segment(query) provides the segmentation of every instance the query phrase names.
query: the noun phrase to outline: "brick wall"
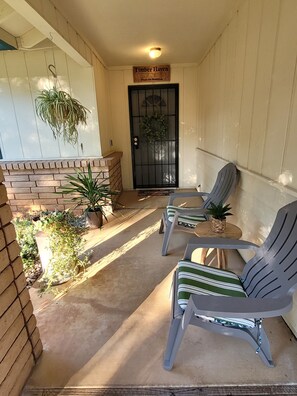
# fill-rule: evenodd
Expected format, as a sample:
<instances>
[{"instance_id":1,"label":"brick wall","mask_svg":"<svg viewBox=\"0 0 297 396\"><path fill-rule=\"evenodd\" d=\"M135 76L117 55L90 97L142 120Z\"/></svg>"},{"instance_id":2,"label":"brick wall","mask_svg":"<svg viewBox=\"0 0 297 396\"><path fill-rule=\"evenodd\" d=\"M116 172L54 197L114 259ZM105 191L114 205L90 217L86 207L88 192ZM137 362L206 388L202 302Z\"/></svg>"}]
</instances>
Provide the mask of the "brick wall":
<instances>
[{"instance_id":1,"label":"brick wall","mask_svg":"<svg viewBox=\"0 0 297 396\"><path fill-rule=\"evenodd\" d=\"M103 172L104 178L107 178L110 185L111 190L115 190L122 191L121 164L120 162L122 153L116 152L105 158L97 159L76 160L74 159L49 161L51 160L29 161L1 161L1 166L5 179L5 184L7 191L10 206L14 215L25 213L34 213L43 210L64 210L74 205L66 202L71 197L58 194L59 188L68 182L64 180L67 174L75 174L75 168L82 168L86 171L88 162L91 164L93 173ZM82 213L83 209L78 209L76 213Z\"/></svg>"},{"instance_id":2,"label":"brick wall","mask_svg":"<svg viewBox=\"0 0 297 396\"><path fill-rule=\"evenodd\" d=\"M3 183L4 179L2 170L0 168L0 395L8 395L15 396L19 395L35 363L42 351L42 347L32 305L24 276L22 261L19 255L20 251L18 244L15 240L16 236L13 224L11 223L12 217L12 213L10 208L7 204L7 195L5 187Z\"/></svg>"}]
</instances>

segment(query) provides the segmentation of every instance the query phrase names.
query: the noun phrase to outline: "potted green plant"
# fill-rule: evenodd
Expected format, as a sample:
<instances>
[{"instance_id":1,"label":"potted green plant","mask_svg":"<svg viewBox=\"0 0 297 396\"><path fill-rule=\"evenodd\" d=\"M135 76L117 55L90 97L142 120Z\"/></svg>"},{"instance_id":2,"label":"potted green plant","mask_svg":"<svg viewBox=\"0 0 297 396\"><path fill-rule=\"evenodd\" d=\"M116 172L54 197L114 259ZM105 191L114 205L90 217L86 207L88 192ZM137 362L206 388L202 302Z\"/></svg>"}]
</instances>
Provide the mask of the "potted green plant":
<instances>
[{"instance_id":1,"label":"potted green plant","mask_svg":"<svg viewBox=\"0 0 297 396\"><path fill-rule=\"evenodd\" d=\"M229 211L231 210L230 204L225 204L225 205L221 202L218 204L210 203L210 207L208 208L207 213L208 214L212 216L211 221L211 225L212 231L219 233L223 233L225 231L226 225L226 217L231 215L233 214Z\"/></svg>"},{"instance_id":2,"label":"potted green plant","mask_svg":"<svg viewBox=\"0 0 297 396\"><path fill-rule=\"evenodd\" d=\"M37 116L43 121L49 125L55 138L62 136L66 142L68 142L74 145L77 142L78 134L77 128L80 123L86 125L87 121L87 112L90 111L77 100L73 98L70 94L54 86L53 88L42 90L36 98L35 101L35 107Z\"/></svg>"},{"instance_id":3,"label":"potted green plant","mask_svg":"<svg viewBox=\"0 0 297 396\"><path fill-rule=\"evenodd\" d=\"M90 163L88 163L86 174L83 170L76 170L76 175L67 175L65 179L69 181L69 184L60 188L62 193L67 195L69 194L73 195L70 200L75 203L75 207L80 206L85 206L86 221L89 228L101 228L103 224L103 216L107 222L107 218L105 208L111 205L113 196L118 194L118 192L112 191L107 183L107 179L103 177L103 172L99 172L96 176L93 175Z\"/></svg>"},{"instance_id":4,"label":"potted green plant","mask_svg":"<svg viewBox=\"0 0 297 396\"><path fill-rule=\"evenodd\" d=\"M51 212L47 211L41 213L34 222L34 226L36 231L35 237L37 244L43 272L41 282L43 291L50 289L53 286L66 282L76 276L80 269L84 268L88 260L87 257L82 255L82 250L84 242L82 237L86 230L84 227L79 224L77 218L69 211L55 211Z\"/></svg>"},{"instance_id":5,"label":"potted green plant","mask_svg":"<svg viewBox=\"0 0 297 396\"><path fill-rule=\"evenodd\" d=\"M23 268L27 283L27 287L30 287L42 273L42 269L40 264L38 248L36 242L35 236L36 232L32 219L28 217L18 217L13 220L16 232L16 238L21 250L20 255L22 259L23 264Z\"/></svg>"}]
</instances>

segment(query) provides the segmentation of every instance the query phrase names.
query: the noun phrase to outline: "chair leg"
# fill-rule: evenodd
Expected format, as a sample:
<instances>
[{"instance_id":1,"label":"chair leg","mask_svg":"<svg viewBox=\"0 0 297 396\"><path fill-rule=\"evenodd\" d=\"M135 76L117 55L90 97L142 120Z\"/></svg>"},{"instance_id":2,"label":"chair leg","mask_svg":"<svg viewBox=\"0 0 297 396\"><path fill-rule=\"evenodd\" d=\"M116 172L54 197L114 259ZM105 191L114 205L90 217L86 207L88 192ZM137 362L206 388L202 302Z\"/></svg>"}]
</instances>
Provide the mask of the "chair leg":
<instances>
[{"instance_id":1,"label":"chair leg","mask_svg":"<svg viewBox=\"0 0 297 396\"><path fill-rule=\"evenodd\" d=\"M182 318L174 318L171 322L166 349L165 351L163 367L167 370L171 370L177 353L183 337L185 330L182 325Z\"/></svg>"},{"instance_id":2,"label":"chair leg","mask_svg":"<svg viewBox=\"0 0 297 396\"><path fill-rule=\"evenodd\" d=\"M250 329L245 333L248 337L241 337L243 338L250 343L250 344L259 356L266 366L270 367L274 367L274 365L270 349L270 344L264 328L262 326L261 333L261 343L258 342L258 328Z\"/></svg>"},{"instance_id":3,"label":"chair leg","mask_svg":"<svg viewBox=\"0 0 297 396\"><path fill-rule=\"evenodd\" d=\"M170 238L173 231L174 225L174 223L173 223L168 224L167 222L165 229L165 231L163 239L162 252L162 256L166 256L167 254Z\"/></svg>"},{"instance_id":4,"label":"chair leg","mask_svg":"<svg viewBox=\"0 0 297 396\"><path fill-rule=\"evenodd\" d=\"M163 216L160 222L159 234L163 234L164 232L164 223Z\"/></svg>"}]
</instances>

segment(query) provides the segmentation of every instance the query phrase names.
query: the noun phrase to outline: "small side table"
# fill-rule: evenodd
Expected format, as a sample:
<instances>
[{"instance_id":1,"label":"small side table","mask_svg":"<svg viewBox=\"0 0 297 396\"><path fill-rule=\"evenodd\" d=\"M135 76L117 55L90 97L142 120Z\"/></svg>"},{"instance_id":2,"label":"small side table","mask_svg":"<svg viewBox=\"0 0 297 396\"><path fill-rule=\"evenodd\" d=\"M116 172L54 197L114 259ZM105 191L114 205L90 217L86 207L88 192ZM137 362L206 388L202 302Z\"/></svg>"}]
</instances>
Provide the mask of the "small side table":
<instances>
[{"instance_id":1,"label":"small side table","mask_svg":"<svg viewBox=\"0 0 297 396\"><path fill-rule=\"evenodd\" d=\"M240 239L242 235L241 229L235 225L230 223L226 223L226 230L222 233L217 233L212 231L211 226L211 221L207 221L198 223L194 231L198 237L208 237L225 238ZM218 268L226 269L228 264L227 261L227 252L225 249L221 249L217 248L216 251L218 264ZM205 260L207 255L208 249L202 249L202 263L205 264Z\"/></svg>"}]
</instances>

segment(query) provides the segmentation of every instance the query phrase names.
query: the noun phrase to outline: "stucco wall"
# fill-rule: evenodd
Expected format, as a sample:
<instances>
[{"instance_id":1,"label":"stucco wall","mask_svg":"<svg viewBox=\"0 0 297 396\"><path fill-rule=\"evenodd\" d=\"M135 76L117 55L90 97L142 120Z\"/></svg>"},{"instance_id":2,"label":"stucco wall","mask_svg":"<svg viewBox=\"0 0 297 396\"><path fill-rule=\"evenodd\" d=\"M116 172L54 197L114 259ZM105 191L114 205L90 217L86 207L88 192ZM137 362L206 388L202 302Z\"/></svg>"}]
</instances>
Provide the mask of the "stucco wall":
<instances>
[{"instance_id":1,"label":"stucco wall","mask_svg":"<svg viewBox=\"0 0 297 396\"><path fill-rule=\"evenodd\" d=\"M195 150L197 138L197 65L171 65L171 79L170 83L179 83L179 173L180 187L192 187L196 185L196 173ZM123 183L124 189L129 189L133 188L132 173L132 161L129 116L128 93L128 86L134 85L132 67L124 67L120 68L111 68L109 71L110 97L110 102L114 149L123 152L122 166L123 172Z\"/></svg>"},{"instance_id":2,"label":"stucco wall","mask_svg":"<svg viewBox=\"0 0 297 396\"><path fill-rule=\"evenodd\" d=\"M231 202L235 215L231 220L243 228L243 237L260 244L267 236L279 208L297 198L297 167L296 152L297 136L296 132L297 122L296 58L297 52L297 2L293 0L252 0L244 3L227 28L200 65L198 81L199 89L197 168L198 176L202 181L202 189L210 189L217 172L226 160L235 161L241 171L240 183L235 196ZM297 309L293 308L295 313L286 316L293 330L297 335Z\"/></svg>"}]
</instances>

